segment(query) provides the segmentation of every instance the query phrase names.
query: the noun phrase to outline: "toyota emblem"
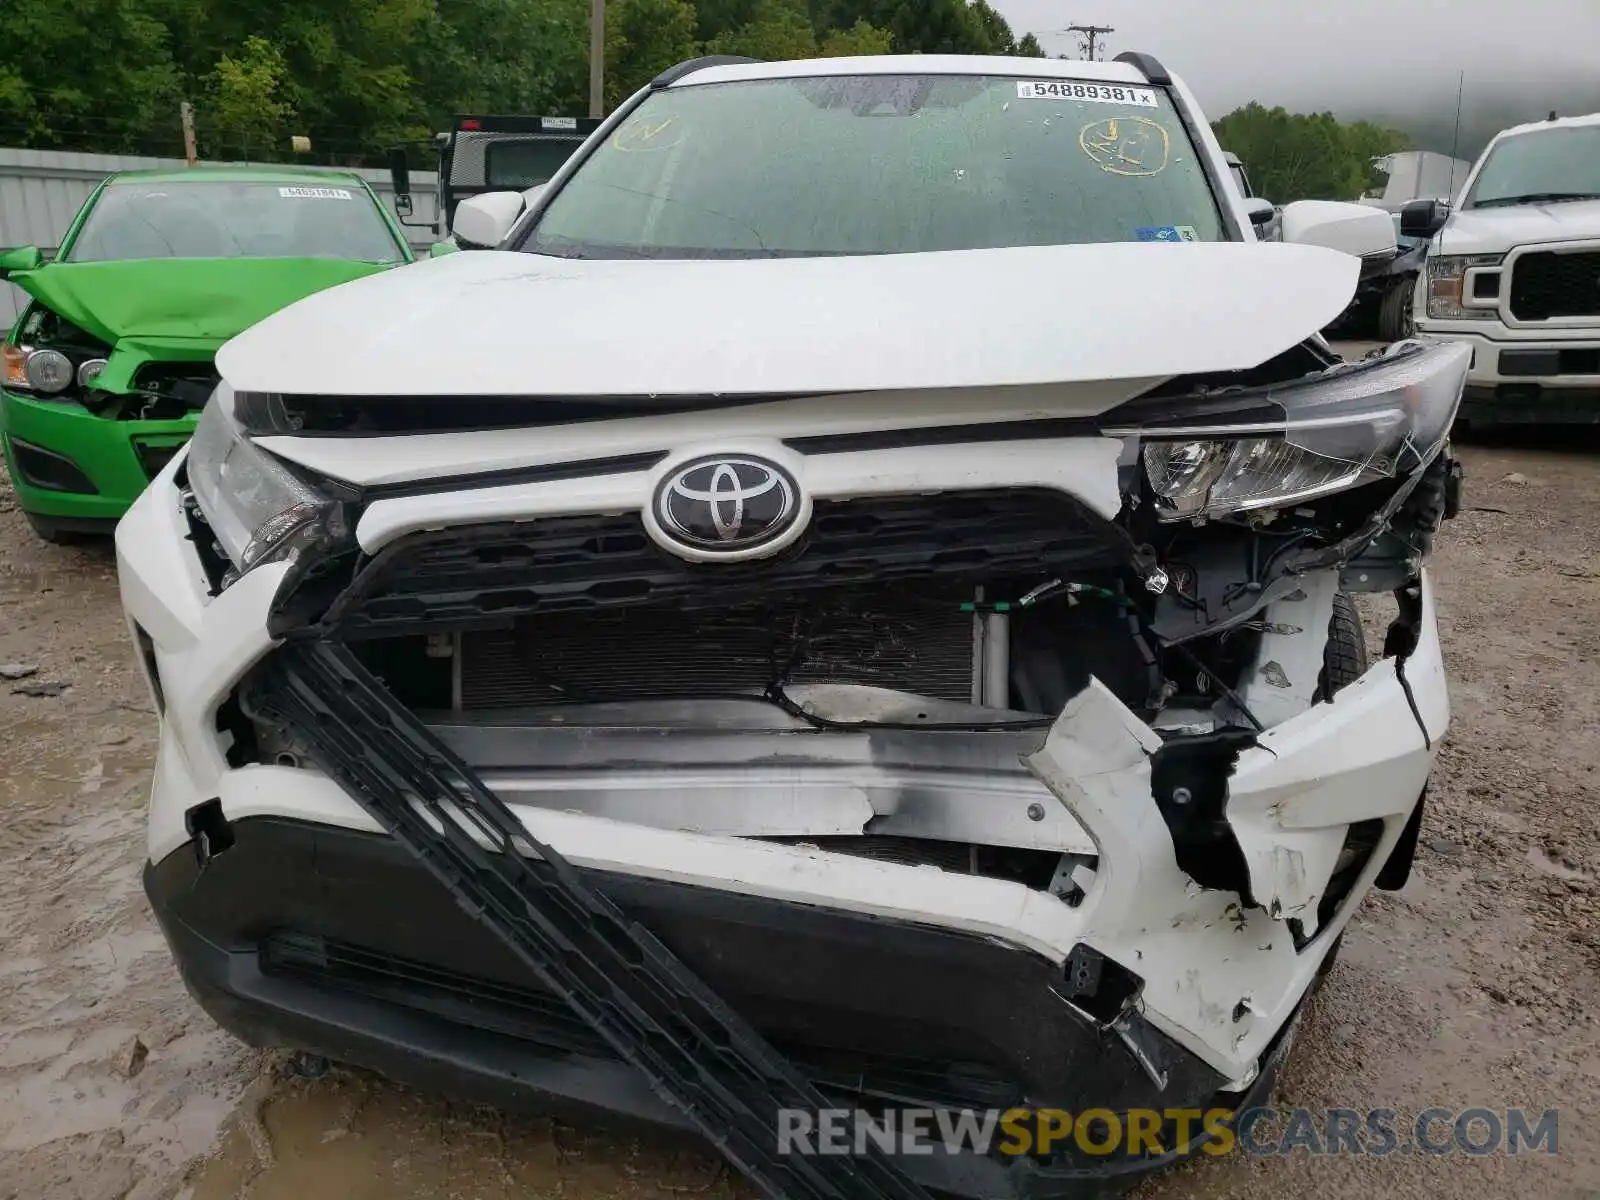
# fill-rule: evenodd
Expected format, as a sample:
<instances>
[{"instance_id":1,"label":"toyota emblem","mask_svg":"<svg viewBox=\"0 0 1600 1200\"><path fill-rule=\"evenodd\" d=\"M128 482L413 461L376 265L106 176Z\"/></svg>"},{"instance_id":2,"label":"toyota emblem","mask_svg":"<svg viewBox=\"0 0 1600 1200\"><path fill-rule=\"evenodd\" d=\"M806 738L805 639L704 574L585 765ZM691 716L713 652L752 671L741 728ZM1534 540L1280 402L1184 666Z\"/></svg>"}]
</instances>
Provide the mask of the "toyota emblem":
<instances>
[{"instance_id":1,"label":"toyota emblem","mask_svg":"<svg viewBox=\"0 0 1600 1200\"><path fill-rule=\"evenodd\" d=\"M654 492L651 515L659 541L678 554L695 559L746 558L772 552L798 537L806 509L796 478L775 462L751 456L707 456L685 462L663 478Z\"/></svg>"}]
</instances>

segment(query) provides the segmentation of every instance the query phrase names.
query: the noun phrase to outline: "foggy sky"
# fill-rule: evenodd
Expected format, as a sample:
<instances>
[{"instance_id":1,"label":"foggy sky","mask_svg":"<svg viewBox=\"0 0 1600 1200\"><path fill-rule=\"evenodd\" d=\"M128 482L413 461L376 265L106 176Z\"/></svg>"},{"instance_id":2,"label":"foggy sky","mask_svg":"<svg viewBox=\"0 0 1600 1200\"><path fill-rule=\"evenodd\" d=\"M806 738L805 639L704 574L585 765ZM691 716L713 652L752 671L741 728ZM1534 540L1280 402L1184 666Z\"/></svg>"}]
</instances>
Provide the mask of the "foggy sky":
<instances>
[{"instance_id":1,"label":"foggy sky","mask_svg":"<svg viewBox=\"0 0 1600 1200\"><path fill-rule=\"evenodd\" d=\"M1466 71L1465 108L1524 94L1533 108L1554 89L1575 84L1589 96L1600 95L1600 0L1296 0L995 0L1017 35L1033 31L1049 54L1080 56L1071 36L1051 33L1071 24L1112 25L1107 58L1127 49L1151 52L1187 81L1212 119L1252 99L1298 111L1332 110L1348 117L1444 106L1454 114L1459 71ZM1541 119L1546 111L1530 111L1524 119Z\"/></svg>"}]
</instances>

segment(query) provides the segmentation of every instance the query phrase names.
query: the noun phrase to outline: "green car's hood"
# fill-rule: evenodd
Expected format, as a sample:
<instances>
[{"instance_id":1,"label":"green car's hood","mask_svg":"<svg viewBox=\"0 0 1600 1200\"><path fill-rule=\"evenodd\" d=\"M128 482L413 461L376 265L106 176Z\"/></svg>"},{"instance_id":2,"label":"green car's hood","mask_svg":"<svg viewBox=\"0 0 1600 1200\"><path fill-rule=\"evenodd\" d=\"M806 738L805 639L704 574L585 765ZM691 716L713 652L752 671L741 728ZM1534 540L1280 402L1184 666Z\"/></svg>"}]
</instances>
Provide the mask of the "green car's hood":
<instances>
[{"instance_id":1,"label":"green car's hood","mask_svg":"<svg viewBox=\"0 0 1600 1200\"><path fill-rule=\"evenodd\" d=\"M210 343L212 349L283 307L312 293L387 269L392 265L323 258L228 259L167 259L49 264L32 271L14 273L9 280L71 323L112 346L126 339L183 339Z\"/></svg>"}]
</instances>

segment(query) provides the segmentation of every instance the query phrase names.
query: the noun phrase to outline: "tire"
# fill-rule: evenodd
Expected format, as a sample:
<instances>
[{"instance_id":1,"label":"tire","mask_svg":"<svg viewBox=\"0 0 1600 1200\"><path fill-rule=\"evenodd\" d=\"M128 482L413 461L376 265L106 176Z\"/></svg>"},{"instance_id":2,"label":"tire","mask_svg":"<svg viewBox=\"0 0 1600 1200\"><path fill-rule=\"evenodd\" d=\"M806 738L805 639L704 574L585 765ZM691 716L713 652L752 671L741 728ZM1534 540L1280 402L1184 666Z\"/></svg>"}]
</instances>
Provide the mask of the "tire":
<instances>
[{"instance_id":1,"label":"tire","mask_svg":"<svg viewBox=\"0 0 1600 1200\"><path fill-rule=\"evenodd\" d=\"M1415 277L1408 276L1392 285L1384 294L1378 311L1377 330L1379 339L1390 342L1401 341L1413 335L1415 327L1413 305L1416 282Z\"/></svg>"},{"instance_id":2,"label":"tire","mask_svg":"<svg viewBox=\"0 0 1600 1200\"><path fill-rule=\"evenodd\" d=\"M1345 931L1341 931L1331 945L1319 966L1308 990L1312 995L1320 991L1332 969L1338 960Z\"/></svg>"},{"instance_id":3,"label":"tire","mask_svg":"<svg viewBox=\"0 0 1600 1200\"><path fill-rule=\"evenodd\" d=\"M1335 594L1324 655L1324 662L1315 697L1316 701L1330 699L1340 690L1366 672L1370 665L1361 619L1352 599L1346 592Z\"/></svg>"},{"instance_id":4,"label":"tire","mask_svg":"<svg viewBox=\"0 0 1600 1200\"><path fill-rule=\"evenodd\" d=\"M26 511L24 514L35 535L40 539L50 544L63 546L81 544L84 535L63 529L55 520Z\"/></svg>"}]
</instances>

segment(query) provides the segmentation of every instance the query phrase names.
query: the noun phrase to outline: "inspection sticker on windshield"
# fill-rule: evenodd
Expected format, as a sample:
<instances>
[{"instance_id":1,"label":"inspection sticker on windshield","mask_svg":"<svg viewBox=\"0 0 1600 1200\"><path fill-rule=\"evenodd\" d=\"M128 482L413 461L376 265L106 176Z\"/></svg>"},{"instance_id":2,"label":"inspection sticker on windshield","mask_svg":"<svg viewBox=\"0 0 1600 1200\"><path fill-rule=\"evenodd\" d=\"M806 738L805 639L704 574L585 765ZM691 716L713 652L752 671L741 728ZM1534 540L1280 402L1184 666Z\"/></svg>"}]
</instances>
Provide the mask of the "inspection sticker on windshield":
<instances>
[{"instance_id":1,"label":"inspection sticker on windshield","mask_svg":"<svg viewBox=\"0 0 1600 1200\"><path fill-rule=\"evenodd\" d=\"M1041 99L1122 104L1156 109L1159 105L1155 90L1130 86L1065 80L1059 81L1034 81L1017 81L1017 94L1019 99Z\"/></svg>"},{"instance_id":2,"label":"inspection sticker on windshield","mask_svg":"<svg viewBox=\"0 0 1600 1200\"><path fill-rule=\"evenodd\" d=\"M308 198L342 200L348 201L354 199L350 190L338 188L299 186L286 186L278 189L281 198Z\"/></svg>"}]
</instances>

